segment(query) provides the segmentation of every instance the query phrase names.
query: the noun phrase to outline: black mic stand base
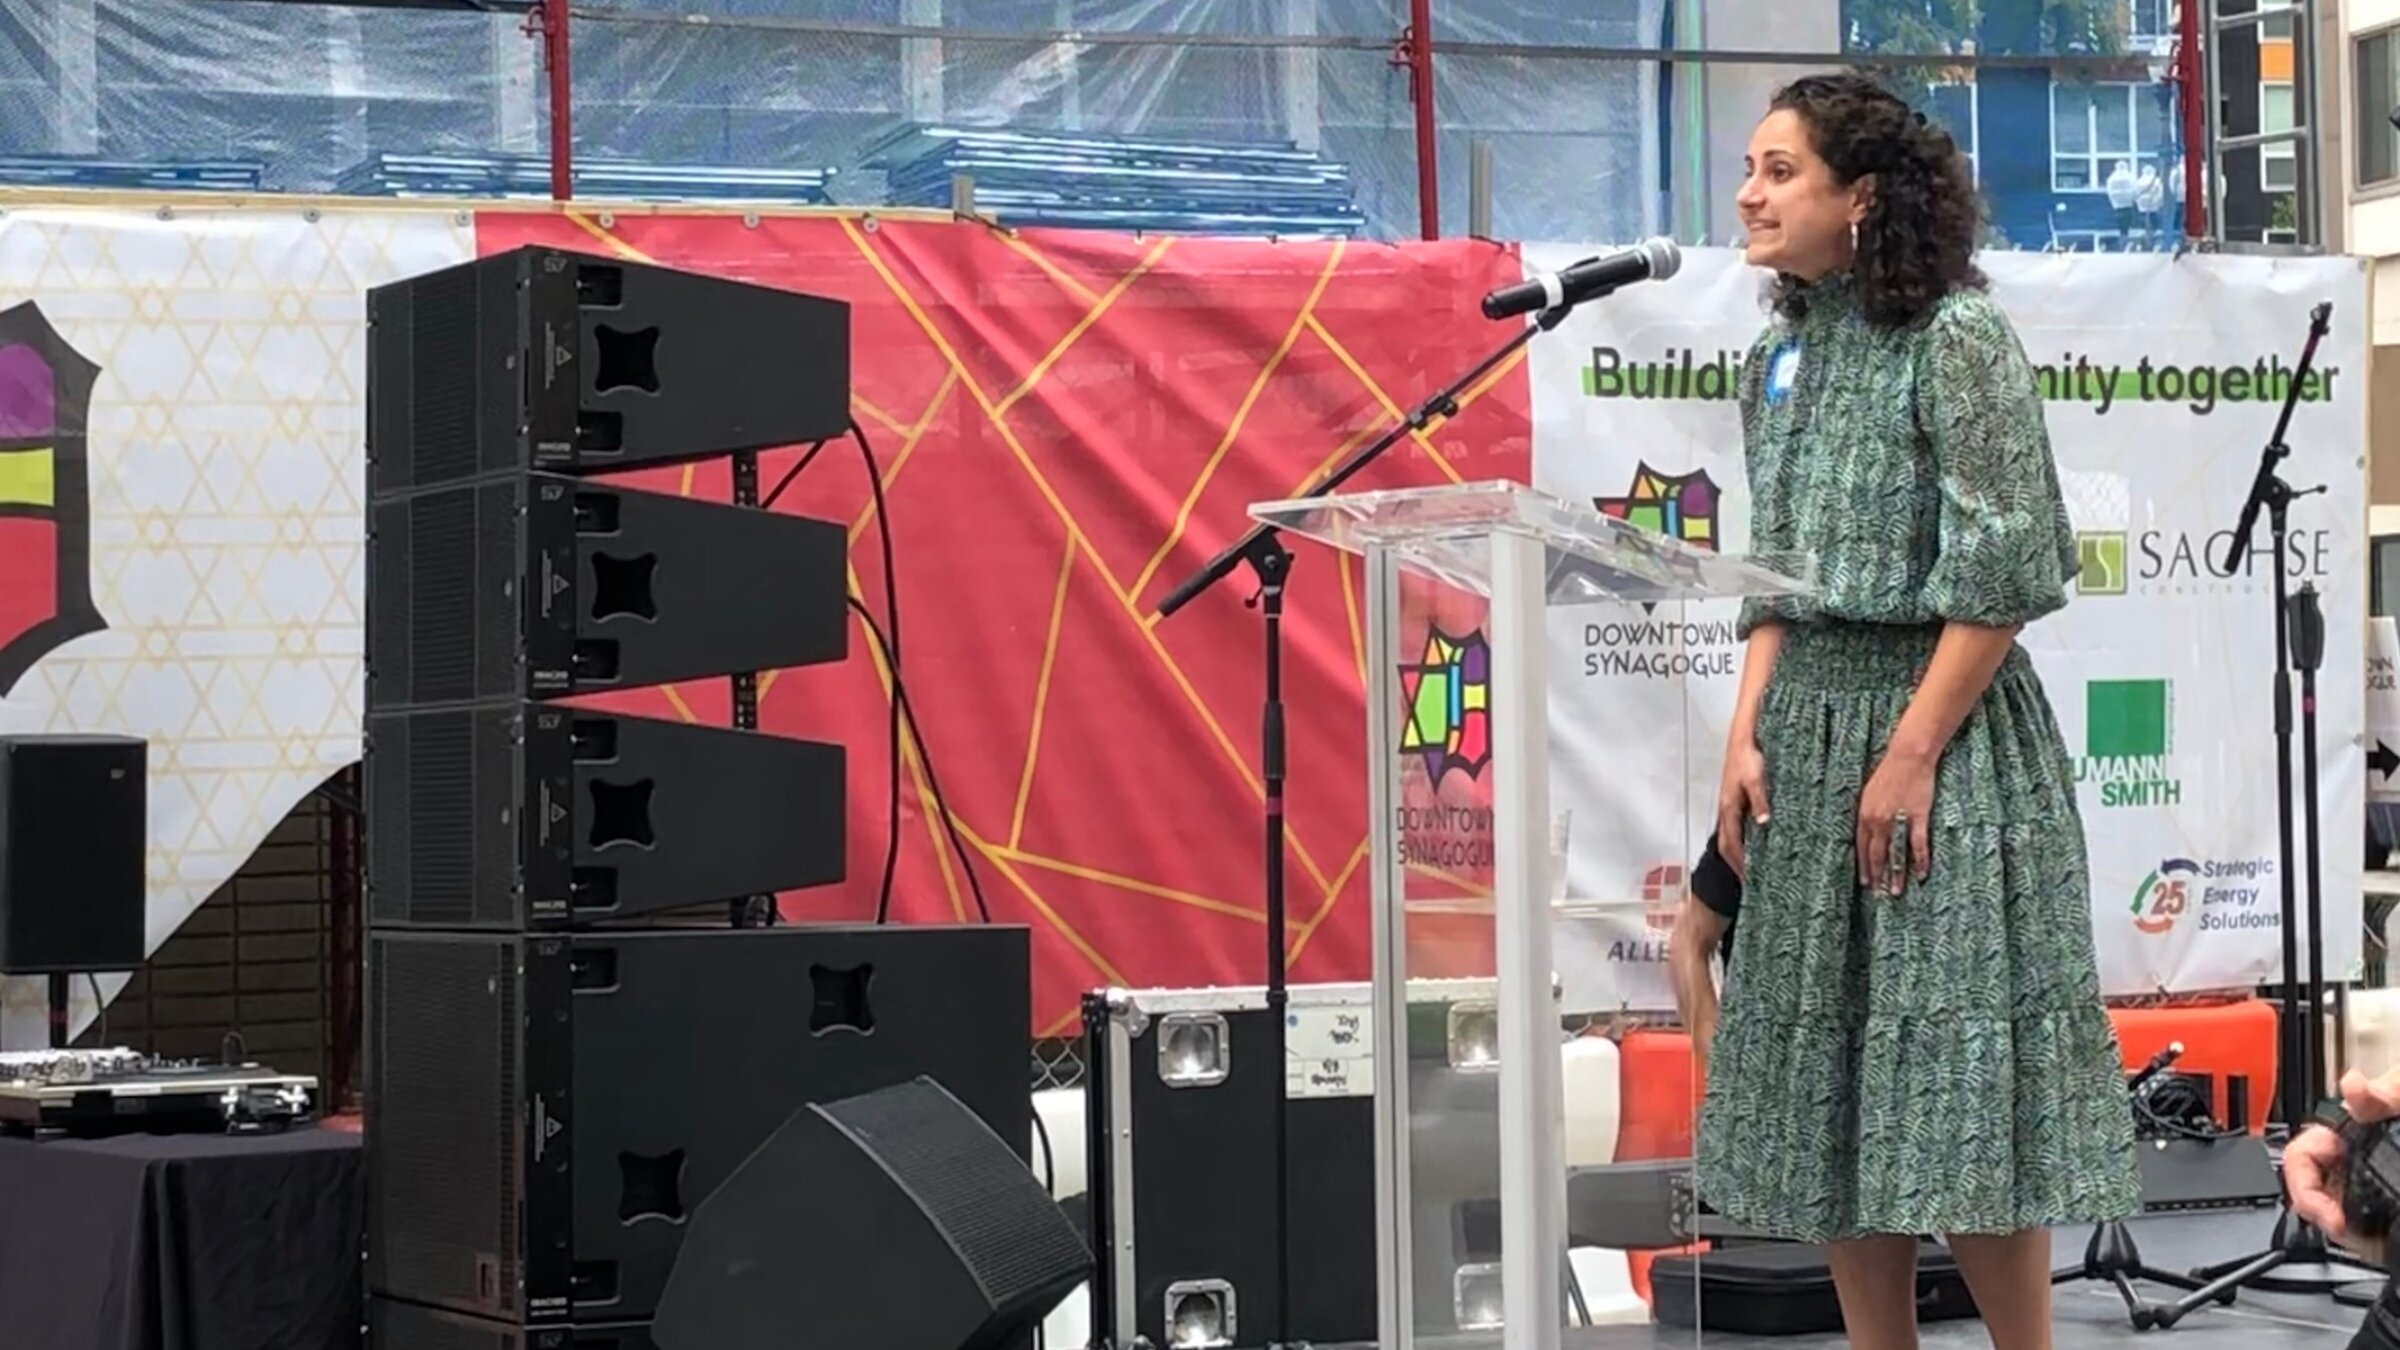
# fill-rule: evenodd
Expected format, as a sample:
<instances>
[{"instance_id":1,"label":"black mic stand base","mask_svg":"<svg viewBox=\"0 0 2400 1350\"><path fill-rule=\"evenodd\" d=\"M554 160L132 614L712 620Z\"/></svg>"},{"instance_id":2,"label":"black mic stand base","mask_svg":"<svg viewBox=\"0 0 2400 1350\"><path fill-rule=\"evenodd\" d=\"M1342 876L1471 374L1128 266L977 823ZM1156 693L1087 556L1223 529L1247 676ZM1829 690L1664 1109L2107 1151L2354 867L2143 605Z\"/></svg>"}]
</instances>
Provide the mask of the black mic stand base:
<instances>
[{"instance_id":1,"label":"black mic stand base","mask_svg":"<svg viewBox=\"0 0 2400 1350\"><path fill-rule=\"evenodd\" d=\"M2195 1309L2212 1301L2229 1305L2240 1287L2287 1293L2330 1293L2361 1280L2363 1275L2382 1273L2376 1265L2330 1248L2320 1230L2292 1214L2287 1203L2279 1212L2269 1248L2255 1255L2193 1271L2193 1277L2208 1282L2180 1300L2153 1308L2155 1325L2170 1328Z\"/></svg>"},{"instance_id":2,"label":"black mic stand base","mask_svg":"<svg viewBox=\"0 0 2400 1350\"><path fill-rule=\"evenodd\" d=\"M2080 1266L2053 1273L2053 1286L2086 1279L2104 1281L2114 1286L2125 1305L2131 1325L2137 1330L2148 1330L2160 1324L2158 1310L2142 1298L2132 1283L2137 1279L2189 1291L2201 1290L2203 1281L2146 1265L2130 1231L2122 1220L2109 1220L2098 1225L2090 1238ZM2227 1306L2234 1302L2234 1292L2227 1290L2216 1294L2216 1301Z\"/></svg>"}]
</instances>

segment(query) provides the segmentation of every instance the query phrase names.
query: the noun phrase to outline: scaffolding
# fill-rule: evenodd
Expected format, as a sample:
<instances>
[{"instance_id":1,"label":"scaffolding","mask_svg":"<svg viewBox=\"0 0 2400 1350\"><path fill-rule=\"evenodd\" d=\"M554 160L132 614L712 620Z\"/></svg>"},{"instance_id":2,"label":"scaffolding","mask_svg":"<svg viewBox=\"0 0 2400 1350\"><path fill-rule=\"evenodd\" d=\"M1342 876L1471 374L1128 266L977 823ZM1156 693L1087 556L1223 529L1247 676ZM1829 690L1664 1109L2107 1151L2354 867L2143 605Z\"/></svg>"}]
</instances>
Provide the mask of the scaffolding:
<instances>
[{"instance_id":1,"label":"scaffolding","mask_svg":"<svg viewBox=\"0 0 2400 1350\"><path fill-rule=\"evenodd\" d=\"M2317 0L2260 3L2256 0L2183 0L2179 6L2176 78L2182 88L2185 143L2201 146L2200 154L2185 154L2185 235L2203 248L2278 249L2318 254L2328 250L2328 210L2339 208L2339 198L2325 189L2320 113L2327 103L2319 87ZM2289 17L2292 28L2292 113L2289 126L2232 134L2225 64L2231 34L2259 35L2266 23ZM2292 240L2229 241L2226 202L2230 158L2282 145L2295 147Z\"/></svg>"}]
</instances>

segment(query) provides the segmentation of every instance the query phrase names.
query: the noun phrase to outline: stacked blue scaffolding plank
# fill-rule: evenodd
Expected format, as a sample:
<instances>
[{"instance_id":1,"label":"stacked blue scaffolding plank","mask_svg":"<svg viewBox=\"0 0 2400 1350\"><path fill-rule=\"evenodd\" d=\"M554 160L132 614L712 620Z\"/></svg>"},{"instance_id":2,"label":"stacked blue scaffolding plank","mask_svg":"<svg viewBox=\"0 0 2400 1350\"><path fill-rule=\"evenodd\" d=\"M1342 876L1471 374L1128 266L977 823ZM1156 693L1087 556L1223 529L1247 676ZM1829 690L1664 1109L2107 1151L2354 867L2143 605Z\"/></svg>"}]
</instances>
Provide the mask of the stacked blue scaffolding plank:
<instances>
[{"instance_id":1,"label":"stacked blue scaffolding plank","mask_svg":"<svg viewBox=\"0 0 2400 1350\"><path fill-rule=\"evenodd\" d=\"M940 208L950 204L954 176L972 177L976 211L1011 225L1084 227L1125 231L1316 238L1352 238L1364 228L1346 167L1288 143L1231 144L1008 129L907 125L867 147L865 164L886 171L891 205Z\"/></svg>"},{"instance_id":2,"label":"stacked blue scaffolding plank","mask_svg":"<svg viewBox=\"0 0 2400 1350\"><path fill-rule=\"evenodd\" d=\"M572 166L576 196L619 201L750 202L786 205L829 205L830 169L778 169L652 164L619 160L578 158ZM545 157L381 153L343 173L335 186L340 193L364 196L482 198L549 197L551 188L550 164Z\"/></svg>"},{"instance_id":3,"label":"stacked blue scaffolding plank","mask_svg":"<svg viewBox=\"0 0 2400 1350\"><path fill-rule=\"evenodd\" d=\"M0 186L131 191L195 191L229 193L258 192L265 174L263 164L245 161L140 161L41 155L0 155Z\"/></svg>"}]
</instances>

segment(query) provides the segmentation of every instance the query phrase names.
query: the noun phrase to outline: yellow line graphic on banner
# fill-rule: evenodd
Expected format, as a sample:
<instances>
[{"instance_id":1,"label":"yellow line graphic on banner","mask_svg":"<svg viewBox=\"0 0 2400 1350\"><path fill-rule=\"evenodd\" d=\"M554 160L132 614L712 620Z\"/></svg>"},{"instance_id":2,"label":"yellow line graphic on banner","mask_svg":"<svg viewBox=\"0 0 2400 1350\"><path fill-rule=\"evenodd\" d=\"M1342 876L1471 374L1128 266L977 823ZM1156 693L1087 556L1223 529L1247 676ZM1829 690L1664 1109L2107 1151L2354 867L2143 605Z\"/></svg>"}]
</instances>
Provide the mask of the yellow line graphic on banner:
<instances>
[{"instance_id":1,"label":"yellow line graphic on banner","mask_svg":"<svg viewBox=\"0 0 2400 1350\"><path fill-rule=\"evenodd\" d=\"M1336 242L1318 278L1276 350L1261 368L1229 422L1224 433L1180 503L1171 530L1129 590L1136 598L1144 593L1155 574L1181 540L1197 502L1233 446L1260 396L1303 334L1314 322L1314 310L1339 266L1345 248L1341 242Z\"/></svg>"},{"instance_id":2,"label":"yellow line graphic on banner","mask_svg":"<svg viewBox=\"0 0 2400 1350\"><path fill-rule=\"evenodd\" d=\"M1397 422L1405 413L1332 333L1312 317L1309 321L1310 329L1378 402L1389 416ZM1426 429L1411 431L1411 436L1446 476L1455 484L1465 480L1436 446L1430 433L1444 425L1450 419L1437 417ZM1461 413L1469 404L1469 395L1459 399ZM1488 378L1478 389L1488 389L1491 382Z\"/></svg>"},{"instance_id":3,"label":"yellow line graphic on banner","mask_svg":"<svg viewBox=\"0 0 2400 1350\"><path fill-rule=\"evenodd\" d=\"M1099 296L1059 267L1038 250L1012 232L1002 229L993 231L993 235L1007 246L1030 260L1063 289L1087 305L1099 304Z\"/></svg>"},{"instance_id":4,"label":"yellow line graphic on banner","mask_svg":"<svg viewBox=\"0 0 2400 1350\"><path fill-rule=\"evenodd\" d=\"M1342 870L1322 894L1318 908L1309 918L1301 923L1287 950L1286 967L1296 963L1315 933L1331 915L1350 879L1369 855L1371 841L1362 839L1353 851Z\"/></svg>"},{"instance_id":5,"label":"yellow line graphic on banner","mask_svg":"<svg viewBox=\"0 0 2400 1350\"><path fill-rule=\"evenodd\" d=\"M33 506L45 508L56 507L54 453L50 448L0 451L0 504Z\"/></svg>"},{"instance_id":6,"label":"yellow line graphic on banner","mask_svg":"<svg viewBox=\"0 0 2400 1350\"><path fill-rule=\"evenodd\" d=\"M1017 402L1031 392L1061 356L1095 324L1137 280L1153 268L1172 243L1170 238L1161 238L1136 267L1114 285L1081 320L1074 325L1033 368L1013 391L999 402L995 416L1004 415Z\"/></svg>"},{"instance_id":7,"label":"yellow line graphic on banner","mask_svg":"<svg viewBox=\"0 0 2400 1350\"><path fill-rule=\"evenodd\" d=\"M580 212L571 209L564 212L566 219L604 243L616 254L628 260L657 266L654 258L621 239L609 229L592 220Z\"/></svg>"},{"instance_id":8,"label":"yellow line graphic on banner","mask_svg":"<svg viewBox=\"0 0 2400 1350\"><path fill-rule=\"evenodd\" d=\"M942 383L914 423L905 427L893 427L905 436L900 451L882 467L882 482L887 495L898 479L904 466L909 462L922 439L958 384L958 374L953 371L946 374ZM848 539L853 545L862 536L875 515L875 500L871 495L849 528ZM863 406L865 400L853 400Z\"/></svg>"},{"instance_id":9,"label":"yellow line graphic on banner","mask_svg":"<svg viewBox=\"0 0 2400 1350\"><path fill-rule=\"evenodd\" d=\"M981 838L954 812L949 818L970 846L982 854L1003 872L1038 913L1114 986L1122 987L1129 983L1121 971L1105 958L1098 950L1048 904L1024 877L1011 865L1007 851L999 849Z\"/></svg>"},{"instance_id":10,"label":"yellow line graphic on banner","mask_svg":"<svg viewBox=\"0 0 2400 1350\"><path fill-rule=\"evenodd\" d=\"M1030 854L1013 848L995 850L1010 860L1213 913L1264 923L1264 909L1250 908L1229 902L1059 859ZM1287 928L1292 926L1287 918Z\"/></svg>"},{"instance_id":11,"label":"yellow line graphic on banner","mask_svg":"<svg viewBox=\"0 0 2400 1350\"><path fill-rule=\"evenodd\" d=\"M1031 478L1076 545L1108 587L1227 758L1255 796L1264 801L1264 785L1180 667L1151 630L1129 596L1107 568L1104 560L989 396L976 381L955 350L859 230L848 220L840 222L855 247L951 366L999 436ZM1292 854L1312 880L1324 885L1325 873L1296 838L1291 842Z\"/></svg>"},{"instance_id":12,"label":"yellow line graphic on banner","mask_svg":"<svg viewBox=\"0 0 2400 1350\"><path fill-rule=\"evenodd\" d=\"M1021 841L1025 814L1038 762L1047 705L1076 550L1071 546L1064 551L1048 623L1021 777L1015 801L1008 846L1013 851Z\"/></svg>"}]
</instances>

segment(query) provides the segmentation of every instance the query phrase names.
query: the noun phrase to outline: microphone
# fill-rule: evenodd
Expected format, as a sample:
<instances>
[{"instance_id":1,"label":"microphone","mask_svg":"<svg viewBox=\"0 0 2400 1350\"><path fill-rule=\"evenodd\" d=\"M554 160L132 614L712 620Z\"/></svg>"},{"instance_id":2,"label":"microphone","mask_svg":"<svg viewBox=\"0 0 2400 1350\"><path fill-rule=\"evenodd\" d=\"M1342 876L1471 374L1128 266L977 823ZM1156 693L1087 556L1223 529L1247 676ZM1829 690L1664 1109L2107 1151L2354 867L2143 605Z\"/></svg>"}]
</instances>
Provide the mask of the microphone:
<instances>
[{"instance_id":1,"label":"microphone","mask_svg":"<svg viewBox=\"0 0 2400 1350\"><path fill-rule=\"evenodd\" d=\"M2185 1046L2179 1041L2170 1043L2151 1058L2147 1064L2132 1077L2128 1085L2130 1089L2138 1091L2143 1085L2163 1071L2182 1055Z\"/></svg>"},{"instance_id":2,"label":"microphone","mask_svg":"<svg viewBox=\"0 0 2400 1350\"><path fill-rule=\"evenodd\" d=\"M1647 279L1663 280L1674 276L1680 267L1680 252L1672 240L1656 236L1628 250L1579 261L1556 273L1547 273L1491 291L1482 301L1482 311L1487 319L1497 320L1538 311L1566 308L1610 294L1625 285Z\"/></svg>"}]
</instances>

